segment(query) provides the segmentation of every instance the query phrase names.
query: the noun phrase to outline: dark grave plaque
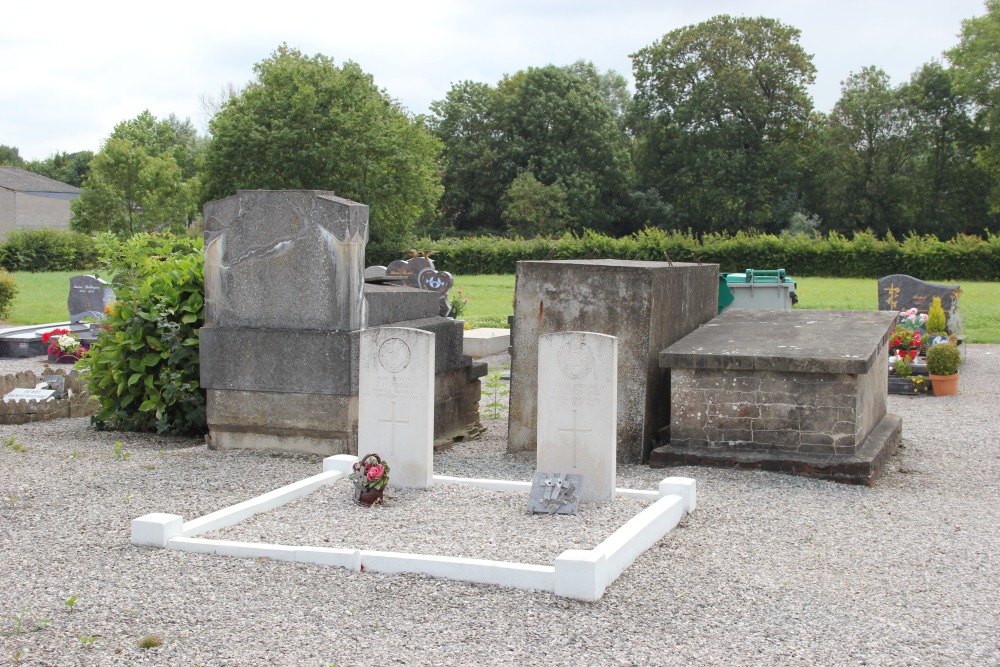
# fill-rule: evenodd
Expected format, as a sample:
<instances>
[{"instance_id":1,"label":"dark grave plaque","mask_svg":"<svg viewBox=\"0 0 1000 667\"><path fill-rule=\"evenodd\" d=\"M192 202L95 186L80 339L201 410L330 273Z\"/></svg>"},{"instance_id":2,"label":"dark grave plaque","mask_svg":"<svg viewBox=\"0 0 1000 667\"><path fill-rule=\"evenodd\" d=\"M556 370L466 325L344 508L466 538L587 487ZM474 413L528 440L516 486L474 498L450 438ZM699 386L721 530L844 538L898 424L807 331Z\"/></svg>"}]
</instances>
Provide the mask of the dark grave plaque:
<instances>
[{"instance_id":1,"label":"dark grave plaque","mask_svg":"<svg viewBox=\"0 0 1000 667\"><path fill-rule=\"evenodd\" d=\"M105 307L113 303L115 297L112 289L105 281L90 275L71 276L69 295L67 303L71 322L76 323L88 317L98 320L103 319L105 314Z\"/></svg>"},{"instance_id":2,"label":"dark grave plaque","mask_svg":"<svg viewBox=\"0 0 1000 667\"><path fill-rule=\"evenodd\" d=\"M944 285L927 282L904 274L895 274L878 279L878 297L879 309L899 312L915 307L921 312L926 313L930 307L934 297L940 297L943 309L950 320L953 315L957 313L960 290L960 285Z\"/></svg>"},{"instance_id":3,"label":"dark grave plaque","mask_svg":"<svg viewBox=\"0 0 1000 667\"><path fill-rule=\"evenodd\" d=\"M534 513L575 515L579 507L583 477L578 474L536 472L533 478L531 490L529 496L529 512Z\"/></svg>"}]
</instances>

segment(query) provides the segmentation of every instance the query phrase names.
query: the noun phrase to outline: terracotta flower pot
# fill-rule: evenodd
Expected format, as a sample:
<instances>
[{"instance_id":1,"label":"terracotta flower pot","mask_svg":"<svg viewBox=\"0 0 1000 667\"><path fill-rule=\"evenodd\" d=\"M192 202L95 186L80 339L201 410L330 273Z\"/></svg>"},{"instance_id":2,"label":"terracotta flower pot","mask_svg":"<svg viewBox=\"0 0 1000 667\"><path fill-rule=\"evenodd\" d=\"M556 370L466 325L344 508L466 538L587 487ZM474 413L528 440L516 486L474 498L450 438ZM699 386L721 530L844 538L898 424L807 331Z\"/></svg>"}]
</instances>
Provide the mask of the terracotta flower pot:
<instances>
[{"instance_id":1,"label":"terracotta flower pot","mask_svg":"<svg viewBox=\"0 0 1000 667\"><path fill-rule=\"evenodd\" d=\"M956 395L957 393L959 374L956 373L952 375L944 376L929 374L933 389L934 396Z\"/></svg>"}]
</instances>

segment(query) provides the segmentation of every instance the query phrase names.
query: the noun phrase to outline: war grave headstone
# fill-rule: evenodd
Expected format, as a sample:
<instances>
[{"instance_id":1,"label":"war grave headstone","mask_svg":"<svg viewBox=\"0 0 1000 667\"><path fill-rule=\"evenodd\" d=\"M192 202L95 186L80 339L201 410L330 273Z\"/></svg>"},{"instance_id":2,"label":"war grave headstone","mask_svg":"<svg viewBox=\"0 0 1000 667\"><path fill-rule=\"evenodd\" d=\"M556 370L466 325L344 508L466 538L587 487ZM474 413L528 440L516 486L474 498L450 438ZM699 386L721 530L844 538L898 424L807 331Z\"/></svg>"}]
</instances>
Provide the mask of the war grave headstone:
<instances>
[{"instance_id":1,"label":"war grave headstone","mask_svg":"<svg viewBox=\"0 0 1000 667\"><path fill-rule=\"evenodd\" d=\"M543 335L539 338L538 375L537 472L550 474L569 473L582 475L582 488L579 495L582 502L609 502L614 496L616 477L617 395L618 342L615 337L603 334L579 332L564 332Z\"/></svg>"},{"instance_id":2,"label":"war grave headstone","mask_svg":"<svg viewBox=\"0 0 1000 667\"><path fill-rule=\"evenodd\" d=\"M364 284L364 247L367 240L367 206L320 191L240 191L234 196L205 205L206 323L200 332L201 384L206 389L210 447L272 449L327 455L357 453L360 334L366 326L394 324L435 333L434 434L441 443L463 438L482 429L478 416L479 380L487 368L462 355L462 324L438 315L437 295L390 285Z\"/></svg>"},{"instance_id":3,"label":"war grave headstone","mask_svg":"<svg viewBox=\"0 0 1000 667\"><path fill-rule=\"evenodd\" d=\"M508 450L513 451L536 450L539 412L538 370L539 364L538 340L545 334L569 331L588 331L615 336L618 340L617 403L617 458L620 463L645 463L659 430L670 422L670 374L658 365L658 353L715 316L718 302L719 265L617 260L518 261L516 279L514 317L516 325L511 332L512 360Z\"/></svg>"},{"instance_id":4,"label":"war grave headstone","mask_svg":"<svg viewBox=\"0 0 1000 667\"><path fill-rule=\"evenodd\" d=\"M428 488L433 484L434 334L416 329L392 327L380 327L362 332L360 342L358 447L360 452L376 452L392 466L392 486L414 488Z\"/></svg>"},{"instance_id":5,"label":"war grave headstone","mask_svg":"<svg viewBox=\"0 0 1000 667\"><path fill-rule=\"evenodd\" d=\"M703 464L755 468L805 475L850 483L873 484L885 462L897 450L903 429L900 417L887 413L888 338L897 314L883 311L759 310L729 310L661 352L660 364L672 374L671 426L663 431L662 444L650 454L650 466Z\"/></svg>"},{"instance_id":6,"label":"war grave headstone","mask_svg":"<svg viewBox=\"0 0 1000 667\"><path fill-rule=\"evenodd\" d=\"M879 309L898 312L916 307L918 311L926 313L930 307L934 297L940 297L943 309L950 325L958 310L958 301L961 289L959 285L944 285L927 282L904 274L896 274L879 278L878 283L878 297Z\"/></svg>"}]
</instances>

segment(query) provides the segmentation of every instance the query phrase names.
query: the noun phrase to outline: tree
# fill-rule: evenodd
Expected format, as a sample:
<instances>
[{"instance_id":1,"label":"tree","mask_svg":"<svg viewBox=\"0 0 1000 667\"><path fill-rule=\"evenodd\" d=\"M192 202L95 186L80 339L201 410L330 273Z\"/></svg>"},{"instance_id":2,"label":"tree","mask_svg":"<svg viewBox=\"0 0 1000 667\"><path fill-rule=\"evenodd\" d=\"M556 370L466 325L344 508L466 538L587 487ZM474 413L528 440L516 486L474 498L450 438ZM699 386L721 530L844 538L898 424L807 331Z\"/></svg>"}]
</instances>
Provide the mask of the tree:
<instances>
[{"instance_id":1,"label":"tree","mask_svg":"<svg viewBox=\"0 0 1000 667\"><path fill-rule=\"evenodd\" d=\"M19 153L19 149L16 147L4 145L0 145L0 166L7 166L22 167L25 162Z\"/></svg>"},{"instance_id":2,"label":"tree","mask_svg":"<svg viewBox=\"0 0 1000 667\"><path fill-rule=\"evenodd\" d=\"M338 68L331 59L321 54L309 57L282 44L270 57L254 66L255 79L224 103L210 123L211 140L205 155L206 198L215 199L229 196L239 189L323 189L370 206L370 237L373 243L396 243L410 235L418 219L432 213L441 193L436 157L440 146L419 118L411 118L355 64L349 61Z\"/></svg>"},{"instance_id":3,"label":"tree","mask_svg":"<svg viewBox=\"0 0 1000 667\"><path fill-rule=\"evenodd\" d=\"M108 230L120 235L130 236L139 232L160 231L183 231L196 205L196 194L182 178L176 162L171 156L157 157L149 155L146 150L129 139L112 137L106 140L101 150L91 163L91 169L80 196L71 202L72 217L69 225L75 230L89 233Z\"/></svg>"},{"instance_id":4,"label":"tree","mask_svg":"<svg viewBox=\"0 0 1000 667\"><path fill-rule=\"evenodd\" d=\"M24 168L38 174L81 188L89 172L89 164L96 155L91 151L81 151L73 153L58 152L43 161L31 161L25 164Z\"/></svg>"},{"instance_id":5,"label":"tree","mask_svg":"<svg viewBox=\"0 0 1000 667\"><path fill-rule=\"evenodd\" d=\"M603 96L595 82L568 68L552 66L533 68L503 78L494 89L481 83L464 82L453 87L444 101L434 102L431 127L444 144L445 192L441 207L457 229L500 231L505 227L504 208L531 192L541 193L538 185L548 189L549 194L559 199L565 194L566 213L558 218L577 232L584 229L620 233L626 221L623 202L631 185L626 138L617 122L611 105ZM523 221L522 211L514 217Z\"/></svg>"},{"instance_id":6,"label":"tree","mask_svg":"<svg viewBox=\"0 0 1000 667\"><path fill-rule=\"evenodd\" d=\"M788 221L775 219L773 208L795 188L799 146L813 105L804 87L814 81L815 70L810 57L797 43L801 32L774 19L721 16L673 31L659 41L632 55L637 91L630 115L630 125L636 137L634 152L641 191L657 190L665 203L671 205L677 223L697 231L731 230L748 226L775 231Z\"/></svg>"},{"instance_id":7,"label":"tree","mask_svg":"<svg viewBox=\"0 0 1000 667\"><path fill-rule=\"evenodd\" d=\"M556 183L548 186L541 183L529 172L525 171L518 175L510 185L503 197L503 219L507 225L508 231L521 237L550 236L560 235L572 221L568 212L567 195L564 189Z\"/></svg>"},{"instance_id":8,"label":"tree","mask_svg":"<svg viewBox=\"0 0 1000 667\"><path fill-rule=\"evenodd\" d=\"M841 182L832 196L841 203L839 210L831 212L837 230L846 231L868 228L879 234L900 229L905 167L912 158L911 123L900 92L892 87L886 73L873 65L851 75L842 83L842 93L830 117L830 139L835 151L835 168Z\"/></svg>"},{"instance_id":9,"label":"tree","mask_svg":"<svg viewBox=\"0 0 1000 667\"><path fill-rule=\"evenodd\" d=\"M994 213L1000 213L1000 0L986 0L987 15L964 20L959 44L945 54L955 67L956 88L971 99L974 104L975 122L984 135L984 142L977 152L976 159L979 166L987 174L991 184L991 203Z\"/></svg>"},{"instance_id":10,"label":"tree","mask_svg":"<svg viewBox=\"0 0 1000 667\"><path fill-rule=\"evenodd\" d=\"M989 198L990 184L988 176L976 163L975 155L983 140L981 129L976 127L969 115L967 101L954 84L955 72L936 62L923 65L899 91L911 124L913 154L908 187L903 205L906 224L918 234L934 234L942 238L950 238L959 233L980 233L984 226L990 227Z\"/></svg>"}]
</instances>

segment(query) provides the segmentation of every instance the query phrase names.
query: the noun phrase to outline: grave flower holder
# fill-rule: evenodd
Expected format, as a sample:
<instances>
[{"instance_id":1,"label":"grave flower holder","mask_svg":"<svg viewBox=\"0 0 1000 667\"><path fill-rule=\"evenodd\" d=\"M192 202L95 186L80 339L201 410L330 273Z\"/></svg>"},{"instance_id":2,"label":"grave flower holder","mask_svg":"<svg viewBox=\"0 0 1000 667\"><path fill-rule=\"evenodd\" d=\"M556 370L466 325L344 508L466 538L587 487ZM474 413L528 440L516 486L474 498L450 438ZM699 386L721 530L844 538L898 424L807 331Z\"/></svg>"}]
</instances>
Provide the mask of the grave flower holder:
<instances>
[{"instance_id":1,"label":"grave flower holder","mask_svg":"<svg viewBox=\"0 0 1000 667\"><path fill-rule=\"evenodd\" d=\"M383 503L383 493L389 479L389 467L388 462L384 460L377 454L372 453L360 458L353 466L353 471L349 478L354 484L354 500L357 505L365 507Z\"/></svg>"}]
</instances>

